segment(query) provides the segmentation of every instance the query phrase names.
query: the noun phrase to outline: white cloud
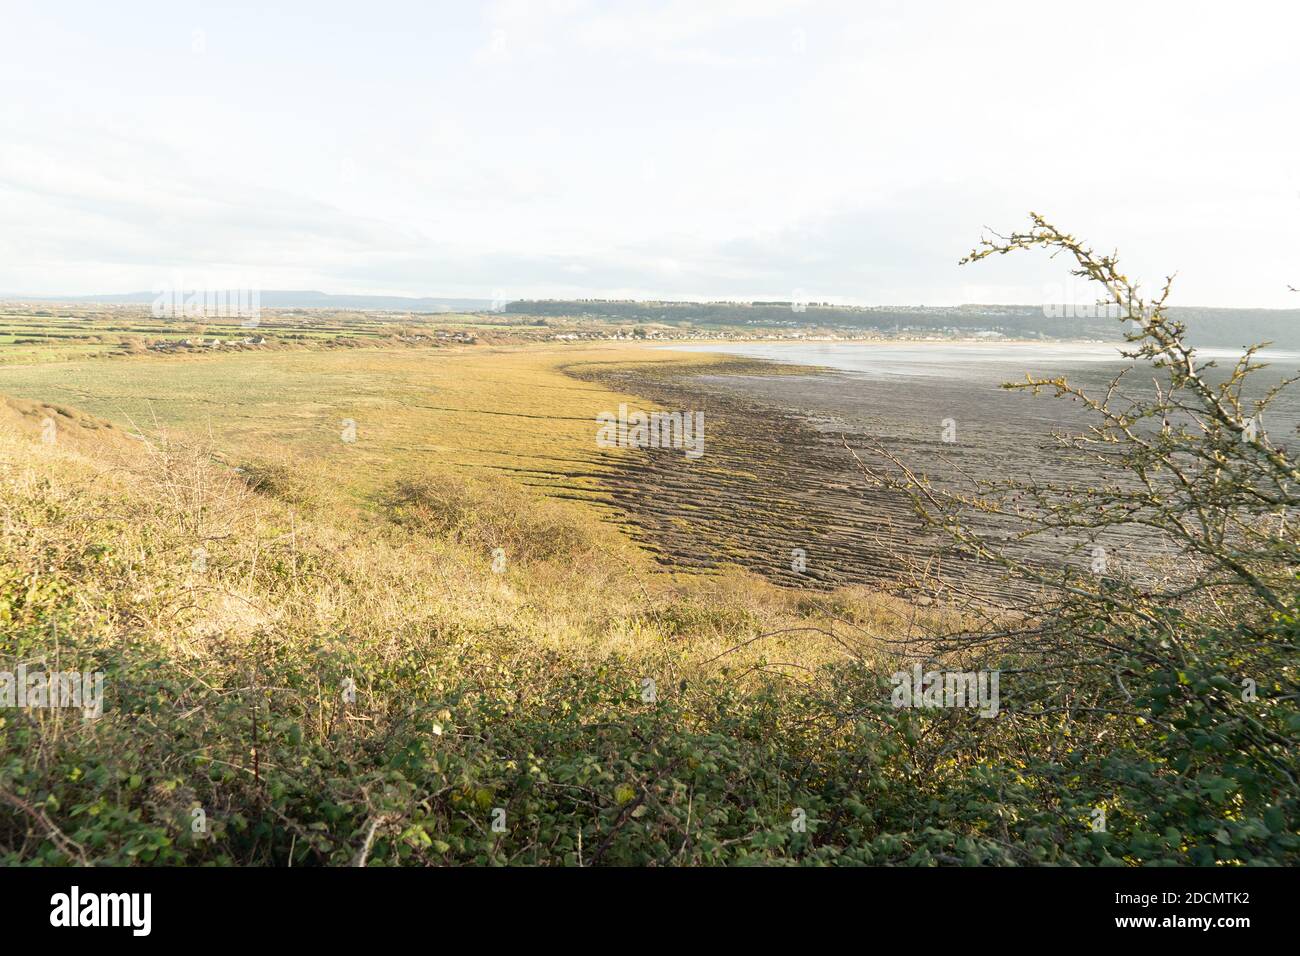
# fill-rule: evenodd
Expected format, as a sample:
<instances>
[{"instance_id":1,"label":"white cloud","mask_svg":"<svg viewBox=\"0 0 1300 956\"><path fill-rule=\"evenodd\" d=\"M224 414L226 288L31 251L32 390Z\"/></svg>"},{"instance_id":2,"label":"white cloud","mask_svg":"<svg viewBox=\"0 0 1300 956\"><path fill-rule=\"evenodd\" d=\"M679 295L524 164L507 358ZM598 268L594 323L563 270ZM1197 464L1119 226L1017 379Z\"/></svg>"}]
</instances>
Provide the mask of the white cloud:
<instances>
[{"instance_id":1,"label":"white cloud","mask_svg":"<svg viewBox=\"0 0 1300 956\"><path fill-rule=\"evenodd\" d=\"M297 4L271 11L180 11L159 2L129 17L88 4L55 19L33 3L6 14L11 41L0 71L0 291L97 293L149 287L161 270L230 268L260 274L269 287L479 296L507 287L516 295L783 296L800 287L813 296L868 302L1023 301L1061 273L1030 259L956 268L984 225L1012 229L1031 207L1107 247L1118 246L1139 275L1180 270L1180 303L1289 306L1300 195L1292 101L1300 69L1292 51L1300 14L1272 4L1090 3L1087 14L1044 4L720 2L620 3L508 0L475 12L466 6Z\"/></svg>"}]
</instances>

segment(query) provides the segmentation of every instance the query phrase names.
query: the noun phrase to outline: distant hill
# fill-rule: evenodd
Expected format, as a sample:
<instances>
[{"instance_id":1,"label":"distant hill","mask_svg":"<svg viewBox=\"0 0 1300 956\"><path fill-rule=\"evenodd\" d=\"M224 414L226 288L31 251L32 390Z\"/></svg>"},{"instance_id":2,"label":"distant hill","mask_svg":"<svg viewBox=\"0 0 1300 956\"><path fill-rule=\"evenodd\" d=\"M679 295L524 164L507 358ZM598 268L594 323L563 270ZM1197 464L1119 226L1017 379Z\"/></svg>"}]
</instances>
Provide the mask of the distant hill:
<instances>
[{"instance_id":1,"label":"distant hill","mask_svg":"<svg viewBox=\"0 0 1300 956\"><path fill-rule=\"evenodd\" d=\"M1188 327L1188 339L1195 345L1240 348L1267 341L1279 348L1300 349L1300 310L1238 309L1227 309L1192 307L1170 308L1170 314Z\"/></svg>"},{"instance_id":2,"label":"distant hill","mask_svg":"<svg viewBox=\"0 0 1300 956\"><path fill-rule=\"evenodd\" d=\"M763 302L696 302L601 300L518 300L507 305L506 313L545 316L576 316L673 325L681 323L720 327L755 326L822 327L907 332L964 332L995 331L1018 338L1119 340L1123 334L1120 322L1103 316L1061 315L1062 310L1042 306L976 304L951 307L898 306L892 307L851 307L819 303ZM1200 346L1239 348L1261 341L1270 341L1280 348L1300 348L1300 309L1282 310L1186 307L1170 309L1170 314L1188 326L1189 340Z\"/></svg>"},{"instance_id":3,"label":"distant hill","mask_svg":"<svg viewBox=\"0 0 1300 956\"><path fill-rule=\"evenodd\" d=\"M368 310L413 312L434 312L485 311L493 307L493 299L479 299L389 296L356 294L332 294L310 290L267 290L260 293L261 307L275 309L298 309ZM152 292L132 292L117 294L81 296L4 296L0 298L16 301L110 304L151 304L157 296Z\"/></svg>"}]
</instances>

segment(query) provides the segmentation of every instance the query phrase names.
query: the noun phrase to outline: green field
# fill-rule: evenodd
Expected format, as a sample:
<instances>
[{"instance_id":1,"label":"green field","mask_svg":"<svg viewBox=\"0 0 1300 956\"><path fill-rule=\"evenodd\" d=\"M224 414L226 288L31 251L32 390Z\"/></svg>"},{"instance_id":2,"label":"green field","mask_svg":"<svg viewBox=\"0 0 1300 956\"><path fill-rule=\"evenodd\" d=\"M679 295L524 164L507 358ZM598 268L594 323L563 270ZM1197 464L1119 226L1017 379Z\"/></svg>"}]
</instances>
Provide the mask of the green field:
<instances>
[{"instance_id":1,"label":"green field","mask_svg":"<svg viewBox=\"0 0 1300 956\"><path fill-rule=\"evenodd\" d=\"M501 471L531 483L591 490L590 475L611 452L595 448L595 414L636 399L575 380L562 372L563 366L664 360L663 353L618 346L579 349L537 346L529 348L403 349L330 349L167 356L126 356L109 360L46 361L0 365L0 394L75 408L131 429L167 428L212 437L217 446L236 456L302 455L335 469L338 481L370 487L393 472L425 465ZM356 443L340 441L345 419L356 423ZM690 355L679 360L701 362L705 357Z\"/></svg>"},{"instance_id":2,"label":"green field","mask_svg":"<svg viewBox=\"0 0 1300 956\"><path fill-rule=\"evenodd\" d=\"M232 317L198 318L155 318L147 306L131 305L109 306L0 303L0 364L57 361L91 357L102 358L179 345L187 340L204 342L195 349L211 348L215 339L228 349L248 338L260 339L262 350L391 345L441 346L455 344L457 335L498 334L510 332L511 320L497 316L438 313L335 312L324 310L263 309L256 322Z\"/></svg>"}]
</instances>

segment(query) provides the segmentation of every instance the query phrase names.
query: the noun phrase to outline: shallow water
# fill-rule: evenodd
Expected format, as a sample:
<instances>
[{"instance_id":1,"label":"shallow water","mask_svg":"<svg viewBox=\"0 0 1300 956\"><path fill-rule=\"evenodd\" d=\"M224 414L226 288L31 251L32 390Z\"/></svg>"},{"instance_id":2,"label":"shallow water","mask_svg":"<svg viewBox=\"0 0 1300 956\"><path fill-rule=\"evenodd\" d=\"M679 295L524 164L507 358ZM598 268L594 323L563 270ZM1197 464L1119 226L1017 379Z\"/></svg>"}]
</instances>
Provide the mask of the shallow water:
<instances>
[{"instance_id":1,"label":"shallow water","mask_svg":"<svg viewBox=\"0 0 1300 956\"><path fill-rule=\"evenodd\" d=\"M904 386L908 380L920 385L968 386L975 394L1010 381L1023 381L1026 374L1042 377L1064 376L1073 383L1098 392L1126 367L1133 366L1127 381L1149 383L1155 369L1136 365L1120 353L1120 343L1078 343L818 342L782 343L759 342L679 346L674 350L723 354L819 367L844 373L838 393L845 399L845 411L851 413L856 395L867 382ZM1257 360L1270 366L1255 374L1256 387L1248 389L1247 397L1257 397L1282 378L1300 373L1300 352L1271 349L1258 353ZM1280 395L1267 418L1277 440L1285 443L1300 422L1300 382ZM1199 360L1218 364L1205 375L1211 381L1218 381L1241 355L1236 350L1198 349ZM798 388L775 385L790 399ZM824 413L824 394L818 394L820 409ZM897 393L906 404L908 391Z\"/></svg>"},{"instance_id":2,"label":"shallow water","mask_svg":"<svg viewBox=\"0 0 1300 956\"><path fill-rule=\"evenodd\" d=\"M680 351L707 352L825 367L875 376L950 376L980 377L985 370L993 377L1006 376L1011 365L1014 378L1027 371L1037 375L1060 374L1072 367L1106 365L1117 371L1131 361L1122 357L1119 344L1099 343L1009 343L837 342L775 343L748 343L665 347ZM1289 372L1300 370L1300 351L1269 350L1259 353L1259 360L1271 363L1276 371ZM1229 366L1240 354L1226 349L1201 349L1196 353L1204 360L1213 360Z\"/></svg>"}]
</instances>

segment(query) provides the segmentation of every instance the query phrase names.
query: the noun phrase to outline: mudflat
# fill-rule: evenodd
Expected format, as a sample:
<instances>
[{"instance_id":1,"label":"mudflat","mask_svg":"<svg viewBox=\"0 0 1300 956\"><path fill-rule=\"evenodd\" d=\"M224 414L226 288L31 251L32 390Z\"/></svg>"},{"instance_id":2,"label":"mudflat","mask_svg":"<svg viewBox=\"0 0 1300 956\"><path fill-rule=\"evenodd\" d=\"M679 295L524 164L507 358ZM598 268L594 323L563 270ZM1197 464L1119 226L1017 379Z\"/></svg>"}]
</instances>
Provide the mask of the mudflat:
<instances>
[{"instance_id":1,"label":"mudflat","mask_svg":"<svg viewBox=\"0 0 1300 956\"><path fill-rule=\"evenodd\" d=\"M734 347L705 365L673 361L681 353L661 351L662 361L631 365L575 364L569 373L617 392L639 395L648 406L705 412L705 453L695 461L672 448L642 448L618 458L600 479L639 540L667 565L704 571L733 563L787 585L828 588L854 583L908 590L920 568L962 579L966 591L992 599L1007 593L1001 574L955 555L937 568L941 539L922 528L905 497L873 485L854 458L888 468L873 448L881 446L936 483L973 490L980 479L1007 476L1066 484L1097 480L1096 468L1065 452L1053 435L1084 431L1089 418L1071 400L1000 388L1004 382L1059 374L1100 394L1126 364L1114 348L1089 345L1020 346L998 352L994 347L914 344L847 346L848 360L826 348ZM1104 542L1112 560L1135 566L1166 559L1137 528ZM1046 563L1077 561L1087 544L1081 539L1035 543L1033 555ZM1273 410L1269 433L1279 443L1295 433L1300 411L1292 401ZM789 353L808 363L821 354L843 365L840 369L781 361ZM1269 384L1287 373L1286 356L1263 375ZM1125 377L1137 390L1150 383L1136 367Z\"/></svg>"}]
</instances>

